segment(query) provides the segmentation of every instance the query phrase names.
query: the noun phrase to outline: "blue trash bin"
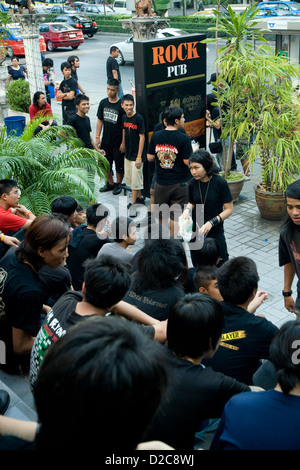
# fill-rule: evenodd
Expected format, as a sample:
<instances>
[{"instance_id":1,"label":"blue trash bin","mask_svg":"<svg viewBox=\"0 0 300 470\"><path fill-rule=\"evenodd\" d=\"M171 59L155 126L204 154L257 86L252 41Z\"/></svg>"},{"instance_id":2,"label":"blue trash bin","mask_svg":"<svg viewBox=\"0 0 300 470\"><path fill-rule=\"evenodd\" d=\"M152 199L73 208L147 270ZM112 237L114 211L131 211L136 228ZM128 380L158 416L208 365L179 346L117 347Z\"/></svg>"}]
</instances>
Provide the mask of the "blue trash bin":
<instances>
[{"instance_id":1,"label":"blue trash bin","mask_svg":"<svg viewBox=\"0 0 300 470\"><path fill-rule=\"evenodd\" d=\"M11 131L13 131L15 135L16 136L21 136L25 128L26 118L22 116L12 116L4 118L4 123L6 127L6 132L8 136Z\"/></svg>"}]
</instances>

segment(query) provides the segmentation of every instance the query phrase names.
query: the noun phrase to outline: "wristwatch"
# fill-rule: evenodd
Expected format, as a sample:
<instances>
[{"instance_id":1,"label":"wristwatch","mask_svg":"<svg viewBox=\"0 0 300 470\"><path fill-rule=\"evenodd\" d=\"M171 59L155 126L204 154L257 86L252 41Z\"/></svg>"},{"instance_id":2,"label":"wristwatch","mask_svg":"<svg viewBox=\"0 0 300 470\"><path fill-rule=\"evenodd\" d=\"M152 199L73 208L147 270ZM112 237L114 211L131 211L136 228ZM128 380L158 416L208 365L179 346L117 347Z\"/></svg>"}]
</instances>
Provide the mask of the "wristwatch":
<instances>
[{"instance_id":1,"label":"wristwatch","mask_svg":"<svg viewBox=\"0 0 300 470\"><path fill-rule=\"evenodd\" d=\"M291 291L287 291L289 292L282 291L282 295L285 297L290 297L291 296L293 292Z\"/></svg>"}]
</instances>

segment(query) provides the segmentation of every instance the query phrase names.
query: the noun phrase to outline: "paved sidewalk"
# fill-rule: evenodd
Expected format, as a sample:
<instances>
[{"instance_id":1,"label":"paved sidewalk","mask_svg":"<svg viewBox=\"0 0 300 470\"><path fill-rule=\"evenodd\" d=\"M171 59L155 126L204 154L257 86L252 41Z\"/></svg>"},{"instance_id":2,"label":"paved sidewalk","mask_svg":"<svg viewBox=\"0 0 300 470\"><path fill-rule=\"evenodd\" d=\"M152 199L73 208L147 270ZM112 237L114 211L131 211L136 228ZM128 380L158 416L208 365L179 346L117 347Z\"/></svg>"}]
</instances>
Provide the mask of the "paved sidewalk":
<instances>
[{"instance_id":1,"label":"paved sidewalk","mask_svg":"<svg viewBox=\"0 0 300 470\"><path fill-rule=\"evenodd\" d=\"M233 215L225 221L225 231L230 257L241 256L248 256L256 262L260 277L259 288L268 291L268 299L257 311L265 314L266 318L278 326L288 320L292 320L296 317L284 309L283 300L281 293L283 285L283 268L278 267L278 239L281 222L273 222L262 219L256 205L253 187L258 178L259 165L255 163L253 173L250 180L245 182L239 200L235 203ZM11 403L6 415L27 420L35 419L34 402L29 386L27 377L10 376L0 371L0 387L8 390L11 395ZM99 198L100 202L112 205L118 209L118 197L109 192L101 194ZM139 240L133 249L136 250L140 248L143 242ZM104 183L99 182L99 187ZM149 198L146 203L149 205Z\"/></svg>"}]
</instances>

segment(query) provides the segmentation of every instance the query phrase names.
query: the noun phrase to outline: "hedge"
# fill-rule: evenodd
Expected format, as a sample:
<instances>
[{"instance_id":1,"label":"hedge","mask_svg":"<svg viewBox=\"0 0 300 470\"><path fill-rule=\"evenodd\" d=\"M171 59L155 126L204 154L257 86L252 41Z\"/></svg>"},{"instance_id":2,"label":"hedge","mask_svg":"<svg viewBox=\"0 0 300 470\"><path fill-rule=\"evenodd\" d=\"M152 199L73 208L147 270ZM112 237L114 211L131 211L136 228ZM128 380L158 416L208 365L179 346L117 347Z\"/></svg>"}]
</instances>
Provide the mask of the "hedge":
<instances>
[{"instance_id":1,"label":"hedge","mask_svg":"<svg viewBox=\"0 0 300 470\"><path fill-rule=\"evenodd\" d=\"M169 27L181 29L190 33L197 33L206 34L207 37L214 37L215 33L214 31L209 31L208 29L215 26L215 18L206 17L184 16L174 16L166 18L169 24ZM119 19L126 19L131 18L131 16L125 15L85 15L93 19L97 22L98 30L99 32L120 33L131 33L131 29L124 29ZM50 15L46 15L45 19L45 23L53 21L53 19L58 15L52 14ZM270 40L274 39L274 35L270 34L265 36ZM222 33L219 33L219 37L222 37Z\"/></svg>"}]
</instances>

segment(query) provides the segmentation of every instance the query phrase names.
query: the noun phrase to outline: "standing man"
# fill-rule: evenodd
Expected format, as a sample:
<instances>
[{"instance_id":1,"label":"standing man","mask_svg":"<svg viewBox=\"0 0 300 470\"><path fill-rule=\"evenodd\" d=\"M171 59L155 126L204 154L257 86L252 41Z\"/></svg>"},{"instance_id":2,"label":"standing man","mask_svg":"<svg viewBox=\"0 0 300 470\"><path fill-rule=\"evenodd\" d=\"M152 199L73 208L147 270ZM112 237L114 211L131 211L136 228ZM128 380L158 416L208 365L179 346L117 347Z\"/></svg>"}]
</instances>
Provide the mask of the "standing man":
<instances>
[{"instance_id":1,"label":"standing man","mask_svg":"<svg viewBox=\"0 0 300 470\"><path fill-rule=\"evenodd\" d=\"M85 93L80 84L78 80L77 70L80 66L80 61L78 56L73 55L69 57L68 56L68 61L71 65L71 76L77 81L77 85L79 90L82 94L86 94Z\"/></svg>"},{"instance_id":2,"label":"standing man","mask_svg":"<svg viewBox=\"0 0 300 470\"><path fill-rule=\"evenodd\" d=\"M53 67L54 64L52 59L51 58L47 58L43 60L42 64L43 74L45 86L45 89L47 101L51 106L51 102L49 86L54 86L51 75L50 71Z\"/></svg>"},{"instance_id":3,"label":"standing man","mask_svg":"<svg viewBox=\"0 0 300 470\"><path fill-rule=\"evenodd\" d=\"M279 247L279 265L284 267L284 285L282 293L284 298L284 302L285 308L290 312L294 312L300 319L300 233L300 180L297 180L288 187L285 194L287 206L287 217L286 221L282 227L280 232ZM293 298L291 289L295 274L298 276L297 289L297 295L295 302Z\"/></svg>"},{"instance_id":4,"label":"standing man","mask_svg":"<svg viewBox=\"0 0 300 470\"><path fill-rule=\"evenodd\" d=\"M125 177L126 185L131 186L132 192L131 202L128 206L129 212L129 217L136 217L137 213L135 208L135 204L144 204L144 198L142 197L143 183L143 165L146 158L145 139L145 125L143 116L135 111L133 95L127 94L123 96L122 102L122 106L125 112L123 119L123 133L122 138L121 151L125 152Z\"/></svg>"},{"instance_id":5,"label":"standing man","mask_svg":"<svg viewBox=\"0 0 300 470\"><path fill-rule=\"evenodd\" d=\"M102 150L99 150L98 146L96 145L91 136L91 131L92 131L89 117L87 115L90 109L89 98L86 96L81 94L76 97L75 102L76 107L77 111L75 115L71 116L67 124L73 127L76 131L77 135L83 142L85 147L87 148L96 150L102 154L106 153Z\"/></svg>"},{"instance_id":6,"label":"standing man","mask_svg":"<svg viewBox=\"0 0 300 470\"><path fill-rule=\"evenodd\" d=\"M188 168L189 162L189 158L192 154L192 148L191 141L187 134L179 130L184 127L185 119L181 108L174 106L170 106L164 110L164 115L167 126L163 130L153 133L149 145L147 157L149 162L155 161L156 181L154 188L154 202L159 205L166 204L170 209L172 205L174 209L169 211L168 218L164 212L161 216L161 220L164 225L167 225L170 218L170 228L171 236L176 236L178 229L178 219L182 212L185 204L188 204L188 188L189 172ZM177 210L180 205L181 211Z\"/></svg>"},{"instance_id":7,"label":"standing man","mask_svg":"<svg viewBox=\"0 0 300 470\"><path fill-rule=\"evenodd\" d=\"M122 190L121 185L124 175L124 153L121 152L120 148L122 141L122 118L125 113L121 104L121 100L118 96L119 88L119 81L115 78L108 80L107 87L107 97L100 101L97 113L96 138L96 145L104 150L110 165L110 171L107 177L107 183L104 187L100 189L100 192L104 192L112 190L114 195L120 194ZM117 182L113 182L112 168L113 162L115 162ZM102 140L101 137L101 131L102 133Z\"/></svg>"},{"instance_id":8,"label":"standing man","mask_svg":"<svg viewBox=\"0 0 300 470\"><path fill-rule=\"evenodd\" d=\"M108 58L106 63L107 79L109 80L113 78L118 80L119 82L119 89L118 96L121 100L122 99L124 94L121 82L121 76L119 68L119 65L116 59L118 57L119 53L119 49L115 46L111 46L110 50L110 54Z\"/></svg>"},{"instance_id":9,"label":"standing man","mask_svg":"<svg viewBox=\"0 0 300 470\"><path fill-rule=\"evenodd\" d=\"M67 124L67 123L72 116L76 114L77 111L75 103L75 99L77 92L77 82L71 75L71 66L69 62L62 62L61 65L61 70L65 79L61 83L58 91L57 92L57 98L62 100L62 110L63 124Z\"/></svg>"}]
</instances>

